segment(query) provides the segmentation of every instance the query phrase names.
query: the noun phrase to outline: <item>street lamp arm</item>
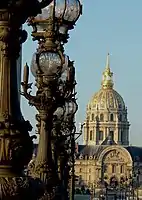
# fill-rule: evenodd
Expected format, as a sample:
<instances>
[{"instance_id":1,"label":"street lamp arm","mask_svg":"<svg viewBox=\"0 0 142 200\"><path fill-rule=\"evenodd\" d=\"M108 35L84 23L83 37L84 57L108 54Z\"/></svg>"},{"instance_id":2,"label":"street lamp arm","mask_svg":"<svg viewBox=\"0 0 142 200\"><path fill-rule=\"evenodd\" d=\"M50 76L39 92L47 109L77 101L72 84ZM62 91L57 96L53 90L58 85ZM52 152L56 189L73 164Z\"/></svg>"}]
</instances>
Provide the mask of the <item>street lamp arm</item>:
<instances>
[{"instance_id":1,"label":"street lamp arm","mask_svg":"<svg viewBox=\"0 0 142 200\"><path fill-rule=\"evenodd\" d=\"M82 123L80 127L80 131L77 133L74 134L78 135L75 139L75 141L81 136L83 132L83 128L85 124L86 123Z\"/></svg>"},{"instance_id":2,"label":"street lamp arm","mask_svg":"<svg viewBox=\"0 0 142 200\"><path fill-rule=\"evenodd\" d=\"M31 96L31 91L28 92L28 89L31 88L32 83L26 84L23 82L21 83L23 90L23 92L20 92L22 96L24 96L28 101L29 99L29 104L32 105L34 105L37 100L37 97L32 95Z\"/></svg>"},{"instance_id":3,"label":"street lamp arm","mask_svg":"<svg viewBox=\"0 0 142 200\"><path fill-rule=\"evenodd\" d=\"M75 142L82 134L82 131L81 133L77 133L75 134L80 134L75 138Z\"/></svg>"},{"instance_id":4,"label":"street lamp arm","mask_svg":"<svg viewBox=\"0 0 142 200\"><path fill-rule=\"evenodd\" d=\"M82 123L81 128L79 132L75 132L74 134L74 132L69 134L64 135L67 137L71 136L78 135L75 139L75 141L81 136L83 131L82 131L84 124L83 125Z\"/></svg>"}]
</instances>

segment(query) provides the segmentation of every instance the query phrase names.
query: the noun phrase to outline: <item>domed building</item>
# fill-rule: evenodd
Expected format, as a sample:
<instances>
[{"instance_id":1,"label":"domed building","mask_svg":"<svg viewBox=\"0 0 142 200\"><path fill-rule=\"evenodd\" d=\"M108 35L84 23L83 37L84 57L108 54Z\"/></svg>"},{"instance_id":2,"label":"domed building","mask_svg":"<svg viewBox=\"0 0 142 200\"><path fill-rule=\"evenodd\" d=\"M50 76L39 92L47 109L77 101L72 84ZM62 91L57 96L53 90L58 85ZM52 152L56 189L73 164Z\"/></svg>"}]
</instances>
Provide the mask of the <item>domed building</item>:
<instances>
[{"instance_id":1,"label":"domed building","mask_svg":"<svg viewBox=\"0 0 142 200\"><path fill-rule=\"evenodd\" d=\"M114 90L113 75L113 74L110 69L109 62L109 54L107 57L107 61L105 71L103 72L103 76L101 85L101 89L96 93L93 96L87 107L86 119L84 129L84 144L87 145L99 145L103 143L101 142L105 142L105 139L109 137L110 138L115 141L116 144L125 145L129 145L129 127L130 125L127 118L127 107L126 107L123 99L120 94L116 91Z\"/></svg>"},{"instance_id":2,"label":"domed building","mask_svg":"<svg viewBox=\"0 0 142 200\"><path fill-rule=\"evenodd\" d=\"M114 89L113 74L111 71L109 61L109 53L107 59L105 70L104 69L100 90L96 93L92 97L87 106L86 114L86 118L84 122L83 139L83 145L76 145L76 152L75 173L78 178L78 181L76 181L76 186L81 186L97 188L101 187L102 185L106 185L111 187L114 183L118 186L126 186L130 188L135 186L139 187L142 183L141 168L142 170L142 148L133 146L129 146L129 130L130 124L128 120L127 113L127 108L121 95Z\"/></svg>"}]
</instances>

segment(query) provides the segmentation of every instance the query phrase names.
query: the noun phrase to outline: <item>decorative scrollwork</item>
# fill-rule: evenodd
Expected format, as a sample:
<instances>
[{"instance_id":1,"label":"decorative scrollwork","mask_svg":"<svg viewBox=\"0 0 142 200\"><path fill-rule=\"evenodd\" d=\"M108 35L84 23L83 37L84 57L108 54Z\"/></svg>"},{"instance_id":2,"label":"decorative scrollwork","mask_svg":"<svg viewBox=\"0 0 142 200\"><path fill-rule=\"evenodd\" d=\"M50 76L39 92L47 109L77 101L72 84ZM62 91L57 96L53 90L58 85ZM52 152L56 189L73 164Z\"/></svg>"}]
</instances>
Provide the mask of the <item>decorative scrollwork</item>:
<instances>
[{"instance_id":1,"label":"decorative scrollwork","mask_svg":"<svg viewBox=\"0 0 142 200\"><path fill-rule=\"evenodd\" d=\"M8 177L4 178L5 177L0 177L0 189L1 187L0 194L0 198L3 199L7 199L11 200L15 198L16 200L17 198L22 200L27 199L39 199L44 193L44 186L39 179L35 179L27 177L16 177L12 178Z\"/></svg>"},{"instance_id":2,"label":"decorative scrollwork","mask_svg":"<svg viewBox=\"0 0 142 200\"><path fill-rule=\"evenodd\" d=\"M27 164L29 161L32 155L32 141L33 137L30 137L28 133L28 131L30 131L32 130L32 126L30 125L29 121L25 121L23 120L19 121L13 120L12 116L9 115L8 112L6 112L1 114L0 129L0 165L8 165L15 169L23 169L23 166Z\"/></svg>"}]
</instances>

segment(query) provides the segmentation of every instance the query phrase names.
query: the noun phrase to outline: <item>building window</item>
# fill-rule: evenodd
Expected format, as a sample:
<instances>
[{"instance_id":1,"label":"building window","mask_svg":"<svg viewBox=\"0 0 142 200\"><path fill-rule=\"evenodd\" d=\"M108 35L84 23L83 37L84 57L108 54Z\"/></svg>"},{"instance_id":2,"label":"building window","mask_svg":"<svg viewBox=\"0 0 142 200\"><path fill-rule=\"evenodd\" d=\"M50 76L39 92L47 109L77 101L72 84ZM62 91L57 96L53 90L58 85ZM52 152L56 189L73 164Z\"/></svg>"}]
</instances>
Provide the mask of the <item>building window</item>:
<instances>
[{"instance_id":1,"label":"building window","mask_svg":"<svg viewBox=\"0 0 142 200\"><path fill-rule=\"evenodd\" d=\"M91 173L91 169L89 169L89 173Z\"/></svg>"},{"instance_id":2,"label":"building window","mask_svg":"<svg viewBox=\"0 0 142 200\"><path fill-rule=\"evenodd\" d=\"M112 114L110 114L110 121L114 121L114 115Z\"/></svg>"},{"instance_id":3,"label":"building window","mask_svg":"<svg viewBox=\"0 0 142 200\"><path fill-rule=\"evenodd\" d=\"M93 133L91 129L90 134L90 140L94 139L93 138Z\"/></svg>"},{"instance_id":4,"label":"building window","mask_svg":"<svg viewBox=\"0 0 142 200\"><path fill-rule=\"evenodd\" d=\"M114 131L110 131L110 134L111 140L114 140Z\"/></svg>"},{"instance_id":5,"label":"building window","mask_svg":"<svg viewBox=\"0 0 142 200\"><path fill-rule=\"evenodd\" d=\"M82 168L80 168L79 172L81 173L82 172Z\"/></svg>"},{"instance_id":6,"label":"building window","mask_svg":"<svg viewBox=\"0 0 142 200\"><path fill-rule=\"evenodd\" d=\"M100 114L100 121L102 121L103 123L104 119L104 115L102 114Z\"/></svg>"},{"instance_id":7,"label":"building window","mask_svg":"<svg viewBox=\"0 0 142 200\"><path fill-rule=\"evenodd\" d=\"M94 121L94 114L92 114L92 121Z\"/></svg>"},{"instance_id":8,"label":"building window","mask_svg":"<svg viewBox=\"0 0 142 200\"><path fill-rule=\"evenodd\" d=\"M91 175L89 175L89 181L91 181Z\"/></svg>"},{"instance_id":9,"label":"building window","mask_svg":"<svg viewBox=\"0 0 142 200\"><path fill-rule=\"evenodd\" d=\"M112 165L112 173L116 173L116 166L114 165Z\"/></svg>"},{"instance_id":10,"label":"building window","mask_svg":"<svg viewBox=\"0 0 142 200\"><path fill-rule=\"evenodd\" d=\"M124 166L122 164L120 167L120 173L124 173Z\"/></svg>"},{"instance_id":11,"label":"building window","mask_svg":"<svg viewBox=\"0 0 142 200\"><path fill-rule=\"evenodd\" d=\"M103 131L99 131L99 140L103 140Z\"/></svg>"}]
</instances>

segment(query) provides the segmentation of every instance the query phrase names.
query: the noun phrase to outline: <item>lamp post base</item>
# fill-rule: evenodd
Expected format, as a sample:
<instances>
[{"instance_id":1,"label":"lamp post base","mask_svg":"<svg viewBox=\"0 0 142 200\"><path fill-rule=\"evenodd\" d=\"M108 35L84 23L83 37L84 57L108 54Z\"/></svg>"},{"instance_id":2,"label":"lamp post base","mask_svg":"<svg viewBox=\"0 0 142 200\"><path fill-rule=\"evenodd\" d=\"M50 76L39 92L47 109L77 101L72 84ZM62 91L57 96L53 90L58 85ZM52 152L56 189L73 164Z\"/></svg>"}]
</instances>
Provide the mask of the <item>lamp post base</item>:
<instances>
[{"instance_id":1,"label":"lamp post base","mask_svg":"<svg viewBox=\"0 0 142 200\"><path fill-rule=\"evenodd\" d=\"M44 188L40 180L36 179L28 178L30 177L26 177L22 176L24 177L0 177L0 199L3 200L25 200L27 199L34 200L41 199L39 198L43 195L44 189Z\"/></svg>"}]
</instances>

